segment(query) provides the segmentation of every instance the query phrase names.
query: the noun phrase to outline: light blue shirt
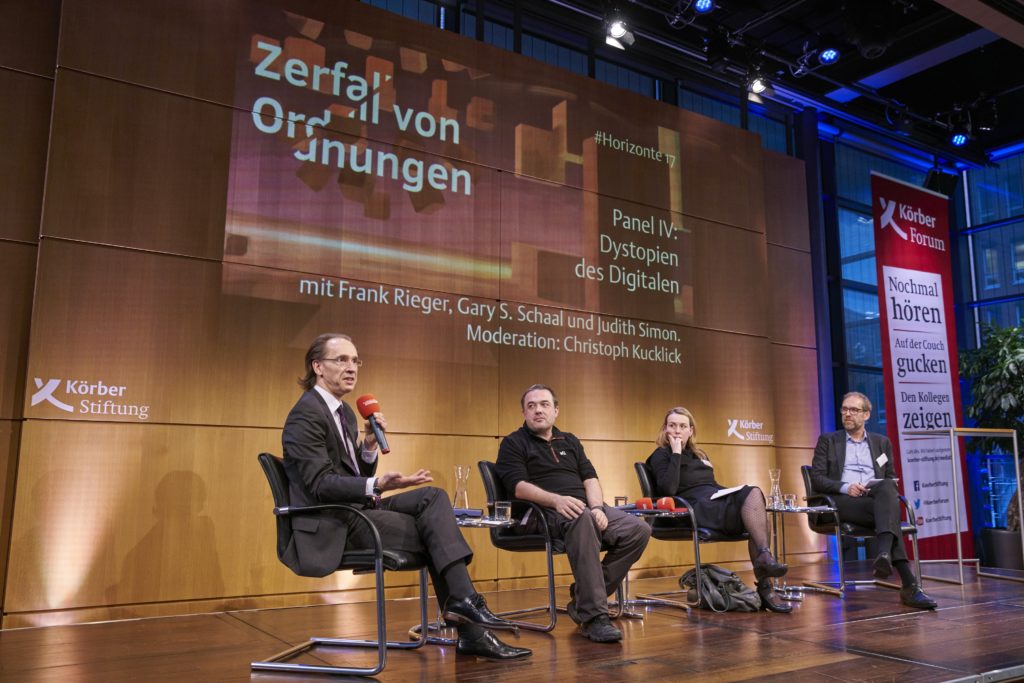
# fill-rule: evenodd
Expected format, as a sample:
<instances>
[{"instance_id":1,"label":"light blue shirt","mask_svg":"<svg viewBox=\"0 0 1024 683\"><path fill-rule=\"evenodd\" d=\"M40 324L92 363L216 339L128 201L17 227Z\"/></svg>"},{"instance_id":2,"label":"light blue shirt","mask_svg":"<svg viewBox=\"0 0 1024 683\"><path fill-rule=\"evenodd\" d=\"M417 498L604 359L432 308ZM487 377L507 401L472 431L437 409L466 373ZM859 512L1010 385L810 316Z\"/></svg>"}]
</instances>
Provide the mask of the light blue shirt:
<instances>
[{"instance_id":1,"label":"light blue shirt","mask_svg":"<svg viewBox=\"0 0 1024 683\"><path fill-rule=\"evenodd\" d=\"M856 441L847 433L845 462L841 480L843 484L840 489L841 494L847 494L851 483L863 483L874 477L875 474L866 432L862 441Z\"/></svg>"}]
</instances>

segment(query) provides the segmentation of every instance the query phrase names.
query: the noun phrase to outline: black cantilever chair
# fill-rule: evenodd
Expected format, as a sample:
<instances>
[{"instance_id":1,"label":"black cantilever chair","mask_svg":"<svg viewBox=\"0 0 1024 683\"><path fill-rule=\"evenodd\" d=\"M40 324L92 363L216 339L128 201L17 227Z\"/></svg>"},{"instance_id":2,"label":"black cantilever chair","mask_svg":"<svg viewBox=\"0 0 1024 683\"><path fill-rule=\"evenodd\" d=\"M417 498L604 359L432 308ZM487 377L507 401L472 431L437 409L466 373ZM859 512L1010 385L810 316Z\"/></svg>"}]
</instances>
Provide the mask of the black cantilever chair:
<instances>
[{"instance_id":1,"label":"black cantilever chair","mask_svg":"<svg viewBox=\"0 0 1024 683\"><path fill-rule=\"evenodd\" d=\"M520 609L499 613L504 618L543 612L547 612L548 618L546 623L513 620L519 627L528 630L548 632L555 628L559 608L556 604L553 555L564 553L564 544L561 539L552 539L542 508L531 502L516 500L509 495L495 471L495 464L482 459L478 465L489 506L495 501L513 501L513 518L521 518L528 510L541 521L541 533L531 534L522 534L506 528L492 527L490 531L492 544L499 549L514 552L546 552L548 601L546 605ZM617 608L609 615L615 619L621 616L637 617L626 612L624 589L620 586L617 593Z\"/></svg>"},{"instance_id":2,"label":"black cantilever chair","mask_svg":"<svg viewBox=\"0 0 1024 683\"><path fill-rule=\"evenodd\" d=\"M847 585L879 585L892 588L901 588L898 584L874 579L850 581L845 579L842 551L842 537L869 538L876 536L874 529L855 525L841 520L839 513L808 513L807 518L810 529L816 533L835 536L837 544L838 558L837 558L839 582L805 582L805 585L844 597ZM902 535L911 537L916 573L919 583L922 579L917 539L918 531L915 523L912 509L906 498L901 494L900 498L908 521L901 521ZM801 469L806 495L807 504L811 506L824 505L835 508L834 500L827 494L817 493L814 489L811 477L811 466L805 464Z\"/></svg>"},{"instance_id":3,"label":"black cantilever chair","mask_svg":"<svg viewBox=\"0 0 1024 683\"><path fill-rule=\"evenodd\" d=\"M502 617L520 616L533 613L548 612L548 622L543 624L526 621L514 621L521 629L548 632L554 629L557 619L557 609L555 599L554 570L553 555L564 552L564 545L560 540L552 539L548 528L546 519L540 507L532 503L521 501L513 501L513 518L520 518L529 510L541 520L542 534L519 534L510 529L497 527L491 527L490 532L492 544L498 549L516 552L533 552L542 551L546 552L547 572L548 604L501 613ZM489 507L495 501L511 501L512 497L508 495L503 484L496 474L494 463L482 460L478 464Z\"/></svg>"},{"instance_id":4,"label":"black cantilever chair","mask_svg":"<svg viewBox=\"0 0 1024 683\"><path fill-rule=\"evenodd\" d=\"M274 500L277 532L277 549L279 558L289 543L292 533L289 515L327 510L344 510L353 514L370 527L374 542L372 549L345 550L338 570L351 570L357 573L375 573L377 636L375 640L360 640L313 637L308 641L292 647L265 660L250 663L253 671L278 671L319 674L373 676L385 668L387 648L404 649L420 648L426 641L427 627L427 577L425 557L418 553L383 549L380 537L371 520L358 509L347 504L328 504L312 506L291 507L288 490L288 478L281 459L269 453L262 453L257 457L269 483ZM387 641L384 587L384 571L419 571L421 638L417 641ZM285 661L318 645L372 648L377 649L377 664L371 667L343 667L294 663Z\"/></svg>"},{"instance_id":5,"label":"black cantilever chair","mask_svg":"<svg viewBox=\"0 0 1024 683\"><path fill-rule=\"evenodd\" d=\"M749 535L745 533L740 535L725 535L713 530L701 527L693 507L683 497L673 496L677 503L690 513L683 517L662 518L650 517L652 536L655 540L672 541L690 541L693 545L695 571L699 575L702 570L700 555L700 545L706 543L749 540ZM684 608L688 610L699 605L701 600L699 579L696 583L696 601L690 602L669 599L665 597L680 594L684 591L671 591L639 595L637 601L641 604L660 605ZM646 462L636 462L634 466L643 497L655 498L654 474Z\"/></svg>"}]
</instances>

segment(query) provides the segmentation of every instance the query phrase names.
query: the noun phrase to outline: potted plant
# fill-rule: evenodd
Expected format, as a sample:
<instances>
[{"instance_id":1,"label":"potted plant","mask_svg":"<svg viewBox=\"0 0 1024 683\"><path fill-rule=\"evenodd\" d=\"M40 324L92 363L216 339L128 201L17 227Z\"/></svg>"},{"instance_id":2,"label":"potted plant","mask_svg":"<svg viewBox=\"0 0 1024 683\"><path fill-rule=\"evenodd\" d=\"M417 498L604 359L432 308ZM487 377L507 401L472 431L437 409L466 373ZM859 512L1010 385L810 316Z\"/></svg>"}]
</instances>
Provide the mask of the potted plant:
<instances>
[{"instance_id":1,"label":"potted plant","mask_svg":"<svg viewBox=\"0 0 1024 683\"><path fill-rule=\"evenodd\" d=\"M966 414L981 428L1011 428L1016 430L1018 448L1024 448L1024 327L997 328L985 326L982 331L982 343L979 348L962 352L960 360L961 376L970 381L971 402ZM991 565L1023 569L1017 496L1014 491L1007 509L1007 529L982 529L982 546ZM1005 439L985 439L980 445L982 452L990 452L1007 446Z\"/></svg>"}]
</instances>

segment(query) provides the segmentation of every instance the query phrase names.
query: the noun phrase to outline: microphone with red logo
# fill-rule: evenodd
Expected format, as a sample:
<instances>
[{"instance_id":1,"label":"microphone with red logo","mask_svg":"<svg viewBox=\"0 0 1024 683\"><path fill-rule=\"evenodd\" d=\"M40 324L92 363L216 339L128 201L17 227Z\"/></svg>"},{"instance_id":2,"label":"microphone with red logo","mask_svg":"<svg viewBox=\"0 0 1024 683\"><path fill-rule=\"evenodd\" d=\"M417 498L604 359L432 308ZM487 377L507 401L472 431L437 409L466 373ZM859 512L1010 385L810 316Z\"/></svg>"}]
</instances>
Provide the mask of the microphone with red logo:
<instances>
[{"instance_id":1,"label":"microphone with red logo","mask_svg":"<svg viewBox=\"0 0 1024 683\"><path fill-rule=\"evenodd\" d=\"M380 411L380 405L373 395L366 394L360 397L356 400L356 405L361 416L369 421L381 453L386 455L390 450L384 432L375 418L374 413Z\"/></svg>"}]
</instances>

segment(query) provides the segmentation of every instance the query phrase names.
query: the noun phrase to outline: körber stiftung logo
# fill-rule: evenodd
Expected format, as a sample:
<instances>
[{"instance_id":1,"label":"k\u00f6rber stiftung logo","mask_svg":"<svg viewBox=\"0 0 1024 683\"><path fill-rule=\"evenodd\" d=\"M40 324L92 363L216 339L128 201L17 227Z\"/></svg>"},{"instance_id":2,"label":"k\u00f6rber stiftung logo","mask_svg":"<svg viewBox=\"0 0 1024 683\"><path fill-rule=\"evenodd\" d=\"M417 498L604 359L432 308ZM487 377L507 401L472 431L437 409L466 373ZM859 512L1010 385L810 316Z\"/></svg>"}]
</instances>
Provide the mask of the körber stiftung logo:
<instances>
[{"instance_id":1,"label":"k\u00f6rber stiftung logo","mask_svg":"<svg viewBox=\"0 0 1024 683\"><path fill-rule=\"evenodd\" d=\"M59 378L52 378L45 381L37 377L33 379L37 390L31 398L31 407L43 403L48 403L65 412L93 415L104 415L133 417L141 421L147 420L150 406L115 400L123 398L127 391L127 386L107 384L101 380L92 382L84 380L63 380ZM55 394L63 386L64 397L83 397L77 403L78 409L72 404L67 403Z\"/></svg>"},{"instance_id":2,"label":"k\u00f6rber stiftung logo","mask_svg":"<svg viewBox=\"0 0 1024 683\"><path fill-rule=\"evenodd\" d=\"M909 241L942 252L947 251L945 241L940 238L923 233L919 228L926 228L934 230L936 226L936 218L926 213L919 208L900 203L895 200L887 200L883 197L879 197L882 213L880 218L881 230L891 228L895 234L905 241ZM904 222L904 227L897 223L897 216Z\"/></svg>"},{"instance_id":3,"label":"k\u00f6rber stiftung logo","mask_svg":"<svg viewBox=\"0 0 1024 683\"><path fill-rule=\"evenodd\" d=\"M727 432L726 437L733 437L743 441L760 442L772 442L774 435L763 432L764 423L759 421L747 419L727 419Z\"/></svg>"}]
</instances>

